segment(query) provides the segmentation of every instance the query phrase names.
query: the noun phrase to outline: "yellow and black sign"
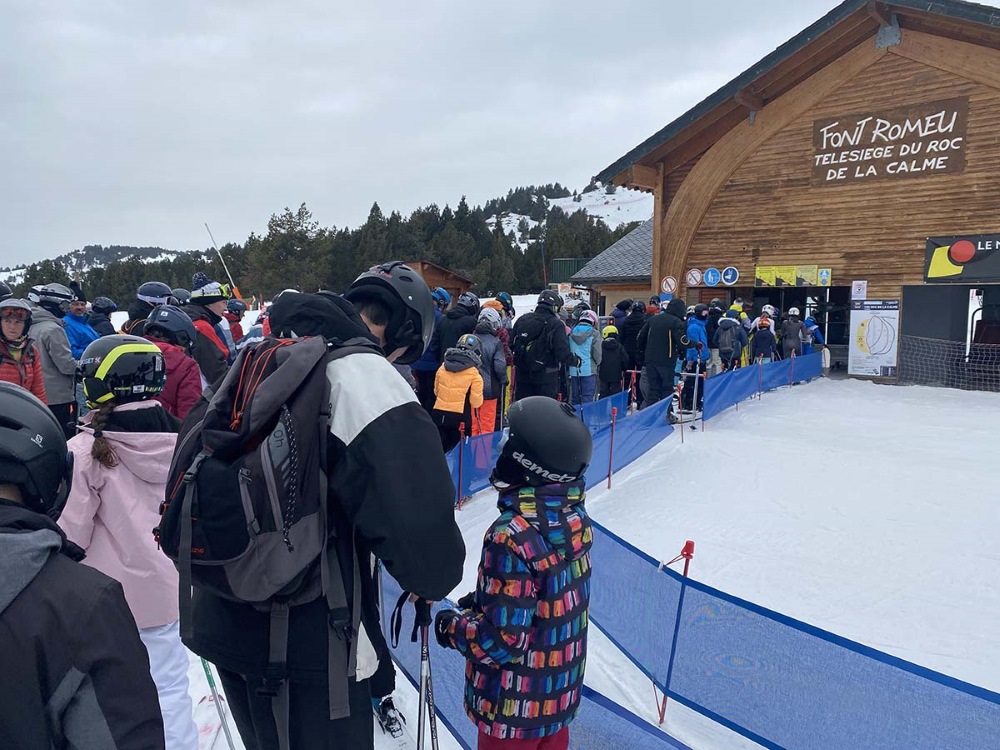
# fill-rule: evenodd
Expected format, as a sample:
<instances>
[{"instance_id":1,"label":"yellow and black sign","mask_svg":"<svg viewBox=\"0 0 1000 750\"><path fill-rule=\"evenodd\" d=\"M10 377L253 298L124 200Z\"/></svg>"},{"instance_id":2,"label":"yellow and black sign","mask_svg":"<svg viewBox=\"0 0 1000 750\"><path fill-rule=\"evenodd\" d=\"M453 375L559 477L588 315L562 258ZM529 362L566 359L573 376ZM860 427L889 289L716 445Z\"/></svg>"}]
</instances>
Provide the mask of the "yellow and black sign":
<instances>
[{"instance_id":1,"label":"yellow and black sign","mask_svg":"<svg viewBox=\"0 0 1000 750\"><path fill-rule=\"evenodd\" d=\"M757 266L755 270L755 287L797 287L830 286L830 274L828 269L822 269L826 271L825 276L821 276L819 267L815 265L808 266ZM827 283L822 283L823 279Z\"/></svg>"},{"instance_id":2,"label":"yellow and black sign","mask_svg":"<svg viewBox=\"0 0 1000 750\"><path fill-rule=\"evenodd\" d=\"M1000 234L957 236L928 238L926 248L925 283L947 283L1000 282Z\"/></svg>"}]
</instances>

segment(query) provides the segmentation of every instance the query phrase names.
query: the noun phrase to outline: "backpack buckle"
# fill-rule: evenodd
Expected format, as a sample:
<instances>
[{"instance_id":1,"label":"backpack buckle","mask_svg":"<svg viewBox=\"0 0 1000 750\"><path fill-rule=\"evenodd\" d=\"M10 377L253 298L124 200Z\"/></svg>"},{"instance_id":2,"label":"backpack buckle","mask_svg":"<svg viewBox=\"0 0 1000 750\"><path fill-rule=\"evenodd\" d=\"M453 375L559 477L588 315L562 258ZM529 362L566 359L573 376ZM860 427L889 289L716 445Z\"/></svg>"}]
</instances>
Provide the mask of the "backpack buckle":
<instances>
[{"instance_id":1,"label":"backpack buckle","mask_svg":"<svg viewBox=\"0 0 1000 750\"><path fill-rule=\"evenodd\" d=\"M273 699L277 697L280 691L284 679L265 676L260 684L255 690L255 694L260 697L267 697Z\"/></svg>"},{"instance_id":2,"label":"backpack buckle","mask_svg":"<svg viewBox=\"0 0 1000 750\"><path fill-rule=\"evenodd\" d=\"M211 455L207 452L202 450L195 458L191 465L183 476L183 482L186 484L191 484L196 478L200 470L201 464Z\"/></svg>"}]
</instances>

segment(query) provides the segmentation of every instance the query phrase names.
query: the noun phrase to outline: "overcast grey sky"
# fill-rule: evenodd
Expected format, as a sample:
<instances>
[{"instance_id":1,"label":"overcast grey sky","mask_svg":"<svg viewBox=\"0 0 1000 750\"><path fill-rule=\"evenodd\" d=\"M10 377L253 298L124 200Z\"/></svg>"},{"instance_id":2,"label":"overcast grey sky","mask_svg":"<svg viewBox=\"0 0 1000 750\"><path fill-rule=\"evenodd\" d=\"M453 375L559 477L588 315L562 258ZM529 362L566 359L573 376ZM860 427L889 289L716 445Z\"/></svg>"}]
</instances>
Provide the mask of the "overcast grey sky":
<instances>
[{"instance_id":1,"label":"overcast grey sky","mask_svg":"<svg viewBox=\"0 0 1000 750\"><path fill-rule=\"evenodd\" d=\"M350 3L322 0L0 0L0 267L50 257L87 244L128 244L183 249L207 246L203 222L209 222L219 242L243 242L251 231L263 231L270 214L305 201L323 225L355 226L364 221L372 202L405 213L428 203L482 202L518 185L557 181L574 188L835 6L835 0L793 0L688 2L684 0L543 1L434 0Z\"/></svg>"}]
</instances>

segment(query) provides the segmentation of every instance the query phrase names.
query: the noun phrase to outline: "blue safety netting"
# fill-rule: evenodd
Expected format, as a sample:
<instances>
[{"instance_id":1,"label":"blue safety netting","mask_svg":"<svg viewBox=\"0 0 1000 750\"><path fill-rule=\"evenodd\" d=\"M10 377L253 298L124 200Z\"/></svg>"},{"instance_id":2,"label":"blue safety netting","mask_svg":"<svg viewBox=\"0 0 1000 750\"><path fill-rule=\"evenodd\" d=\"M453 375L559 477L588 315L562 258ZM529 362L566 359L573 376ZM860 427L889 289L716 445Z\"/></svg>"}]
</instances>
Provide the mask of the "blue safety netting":
<instances>
[{"instance_id":1,"label":"blue safety netting","mask_svg":"<svg viewBox=\"0 0 1000 750\"><path fill-rule=\"evenodd\" d=\"M643 454L673 431L666 419L668 400L630 416L627 414L628 392L622 393L576 408L593 435L594 449L591 465L586 474L587 488L592 487L607 479L610 459L614 471L621 469ZM504 433L497 432L464 439L446 456L456 490L456 502L463 497L468 497L490 486L489 477L500 451ZM614 418L615 428L611 427Z\"/></svg>"},{"instance_id":2,"label":"blue safety netting","mask_svg":"<svg viewBox=\"0 0 1000 750\"><path fill-rule=\"evenodd\" d=\"M594 690L585 687L579 712L570 729L572 750L606 750L610 748L640 748L652 750L689 750L691 749ZM456 738L463 747L472 750L477 745L477 729L464 710L465 658L456 651L438 647L432 629L430 633L434 700L439 720ZM393 658L414 687L418 687L420 671L420 645L409 640L413 619L413 608L407 603L403 629L398 646L392 649ZM382 598L383 626L387 642L391 644L389 629L389 616L401 593L398 583L387 574L382 573ZM453 606L446 603L435 605L435 613L443 606ZM414 716L410 719L415 723L418 717Z\"/></svg>"},{"instance_id":3,"label":"blue safety netting","mask_svg":"<svg viewBox=\"0 0 1000 750\"><path fill-rule=\"evenodd\" d=\"M819 750L849 748L917 750L997 748L1000 735L1000 695L886 654L680 576L595 523L590 619L668 696L768 748Z\"/></svg>"},{"instance_id":4,"label":"blue safety netting","mask_svg":"<svg viewBox=\"0 0 1000 750\"><path fill-rule=\"evenodd\" d=\"M705 380L704 387L703 416L706 420L711 419L730 407L759 393L802 382L808 381L822 376L822 357L821 352L764 364L756 364L723 373Z\"/></svg>"}]
</instances>

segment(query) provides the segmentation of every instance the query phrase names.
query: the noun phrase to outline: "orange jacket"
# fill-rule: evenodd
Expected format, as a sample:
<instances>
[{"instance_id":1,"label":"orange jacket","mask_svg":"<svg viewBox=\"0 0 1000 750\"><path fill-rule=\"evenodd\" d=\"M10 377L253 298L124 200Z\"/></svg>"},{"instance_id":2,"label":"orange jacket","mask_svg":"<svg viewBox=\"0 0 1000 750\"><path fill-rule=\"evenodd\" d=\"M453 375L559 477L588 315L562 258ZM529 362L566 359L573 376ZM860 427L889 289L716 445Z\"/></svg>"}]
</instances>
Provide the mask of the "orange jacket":
<instances>
[{"instance_id":1,"label":"orange jacket","mask_svg":"<svg viewBox=\"0 0 1000 750\"><path fill-rule=\"evenodd\" d=\"M461 414L465 412L467 395L472 409L477 409L482 406L484 399L484 388L482 376L477 368L473 366L457 371L449 371L443 364L436 373L434 388L436 398L434 409Z\"/></svg>"}]
</instances>

